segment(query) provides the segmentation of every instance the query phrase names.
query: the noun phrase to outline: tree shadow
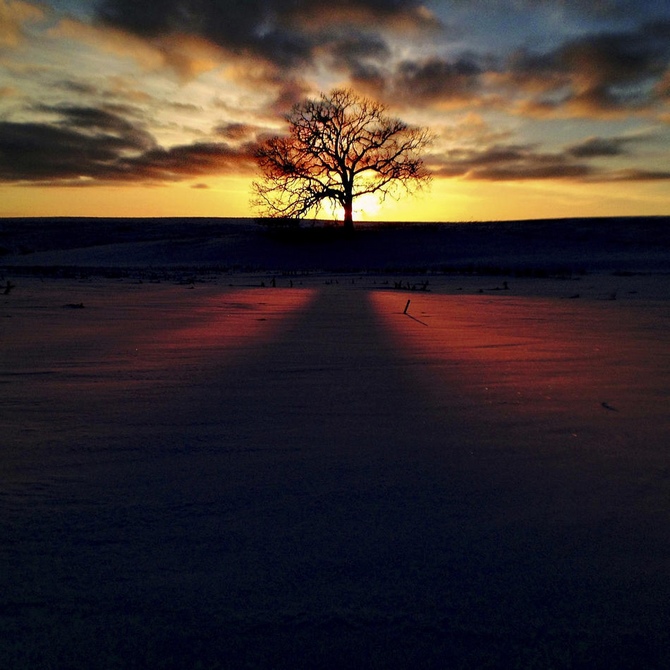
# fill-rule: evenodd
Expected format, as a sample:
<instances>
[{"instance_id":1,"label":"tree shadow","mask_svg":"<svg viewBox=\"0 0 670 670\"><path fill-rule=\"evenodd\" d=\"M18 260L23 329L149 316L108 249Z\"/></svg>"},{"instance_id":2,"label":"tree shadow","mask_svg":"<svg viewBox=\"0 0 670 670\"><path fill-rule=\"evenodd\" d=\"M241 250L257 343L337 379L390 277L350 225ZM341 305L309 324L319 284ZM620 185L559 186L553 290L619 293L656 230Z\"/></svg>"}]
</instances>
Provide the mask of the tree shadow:
<instances>
[{"instance_id":1,"label":"tree shadow","mask_svg":"<svg viewBox=\"0 0 670 670\"><path fill-rule=\"evenodd\" d=\"M327 287L295 320L289 329L238 364L212 359L210 371L173 391L159 389L145 407L125 408L138 448L132 459L106 461L105 467L89 471L94 497L77 505L63 503L61 521L31 519L31 535L38 531L37 546L24 538L16 551L34 555L23 576L38 581L47 606L41 609L41 632L62 657L79 636L95 641L107 630L98 654L145 661L153 654L154 667L176 667L195 658L206 666L224 662L225 667L400 667L619 666L632 659L651 665L668 656L668 637L650 612L660 613L669 580L656 582L656 600L643 583L635 594L619 587L633 585L624 563L607 563L615 544L609 528L594 528L588 518L566 520L550 514L552 498L572 469L548 473L530 457L513 459L505 434L497 435L501 449L480 459L477 445L492 438L487 425L419 389L413 380L423 372L411 358L400 354L362 290ZM456 374L449 380L456 400L461 388ZM92 460L104 456L92 445ZM644 628L634 622L645 611ZM75 617L80 628L63 624ZM73 481L70 494L83 485Z\"/></svg>"}]
</instances>

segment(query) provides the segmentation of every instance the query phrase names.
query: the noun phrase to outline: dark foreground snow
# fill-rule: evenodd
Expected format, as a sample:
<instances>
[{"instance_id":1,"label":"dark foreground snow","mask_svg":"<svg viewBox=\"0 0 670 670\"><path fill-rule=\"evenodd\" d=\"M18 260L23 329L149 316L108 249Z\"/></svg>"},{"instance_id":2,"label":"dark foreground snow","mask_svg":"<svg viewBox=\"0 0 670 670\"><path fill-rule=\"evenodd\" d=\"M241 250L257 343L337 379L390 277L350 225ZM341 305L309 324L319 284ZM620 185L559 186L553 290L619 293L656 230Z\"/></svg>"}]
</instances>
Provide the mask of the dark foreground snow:
<instances>
[{"instance_id":1,"label":"dark foreground snow","mask_svg":"<svg viewBox=\"0 0 670 670\"><path fill-rule=\"evenodd\" d=\"M670 665L670 455L670 308L667 277L588 277L573 282L481 279L433 279L428 293L392 289L398 278L335 276L285 278L225 276L206 284L134 283L130 280L21 279L1 303L2 358L0 392L3 422L0 458L0 667L11 668L661 668Z\"/></svg>"}]
</instances>

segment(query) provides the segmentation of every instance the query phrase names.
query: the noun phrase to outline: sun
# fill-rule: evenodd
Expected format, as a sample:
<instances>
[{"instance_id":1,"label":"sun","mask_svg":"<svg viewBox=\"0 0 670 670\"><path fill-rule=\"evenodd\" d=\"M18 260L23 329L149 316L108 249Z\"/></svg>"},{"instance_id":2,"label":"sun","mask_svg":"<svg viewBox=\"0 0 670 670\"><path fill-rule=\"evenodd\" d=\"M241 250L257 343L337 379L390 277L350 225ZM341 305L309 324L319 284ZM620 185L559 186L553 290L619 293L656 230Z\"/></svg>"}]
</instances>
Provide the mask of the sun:
<instances>
[{"instance_id":1,"label":"sun","mask_svg":"<svg viewBox=\"0 0 670 670\"><path fill-rule=\"evenodd\" d=\"M364 221L369 220L373 220L382 208L382 204L377 196L370 194L364 194L354 200L354 206L353 211L355 219Z\"/></svg>"},{"instance_id":2,"label":"sun","mask_svg":"<svg viewBox=\"0 0 670 670\"><path fill-rule=\"evenodd\" d=\"M364 194L354 199L353 208L353 216L355 221L368 221L375 220L377 215L382 208L382 204L377 196L373 194ZM343 220L344 210L339 204L330 202L325 208L328 215L339 221Z\"/></svg>"}]
</instances>

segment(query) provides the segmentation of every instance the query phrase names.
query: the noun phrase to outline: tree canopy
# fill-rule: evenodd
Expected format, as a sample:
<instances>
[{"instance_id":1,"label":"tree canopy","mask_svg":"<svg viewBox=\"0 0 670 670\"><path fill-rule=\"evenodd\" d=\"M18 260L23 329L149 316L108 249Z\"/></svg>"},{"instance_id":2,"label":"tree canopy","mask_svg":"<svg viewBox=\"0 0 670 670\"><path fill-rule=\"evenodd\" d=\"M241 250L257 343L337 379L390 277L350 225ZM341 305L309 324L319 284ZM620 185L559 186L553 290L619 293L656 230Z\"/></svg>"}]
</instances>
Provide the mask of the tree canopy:
<instances>
[{"instance_id":1,"label":"tree canopy","mask_svg":"<svg viewBox=\"0 0 670 670\"><path fill-rule=\"evenodd\" d=\"M317 99L308 99L296 105L286 117L289 134L268 139L257 149L256 158L263 178L253 183L254 195L253 203L263 215L273 218L303 218L309 214L321 211L326 200L342 208L345 228L353 228L353 201L363 195L374 194L381 202L388 197L398 198L422 188L431 180L420 154L431 143L431 135L426 129L409 126L402 120L388 116L385 105L358 96L350 90L338 89Z\"/></svg>"}]
</instances>

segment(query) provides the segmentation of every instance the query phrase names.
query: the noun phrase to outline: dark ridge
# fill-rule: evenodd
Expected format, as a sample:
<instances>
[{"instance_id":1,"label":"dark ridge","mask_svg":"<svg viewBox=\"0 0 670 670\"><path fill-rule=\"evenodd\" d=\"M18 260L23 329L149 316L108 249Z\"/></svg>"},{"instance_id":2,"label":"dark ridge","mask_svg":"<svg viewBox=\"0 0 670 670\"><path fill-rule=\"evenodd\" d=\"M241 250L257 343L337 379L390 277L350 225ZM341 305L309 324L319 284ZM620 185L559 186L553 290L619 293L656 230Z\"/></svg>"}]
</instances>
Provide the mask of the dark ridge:
<instances>
[{"instance_id":1,"label":"dark ridge","mask_svg":"<svg viewBox=\"0 0 670 670\"><path fill-rule=\"evenodd\" d=\"M312 222L298 226L271 227L256 219L200 218L0 218L0 262L5 272L27 272L31 268L61 267L134 269L207 268L217 271L269 271L384 272L389 271L546 276L597 271L622 272L670 272L670 217L585 218L461 223L361 223L353 234L325 222Z\"/></svg>"}]
</instances>

